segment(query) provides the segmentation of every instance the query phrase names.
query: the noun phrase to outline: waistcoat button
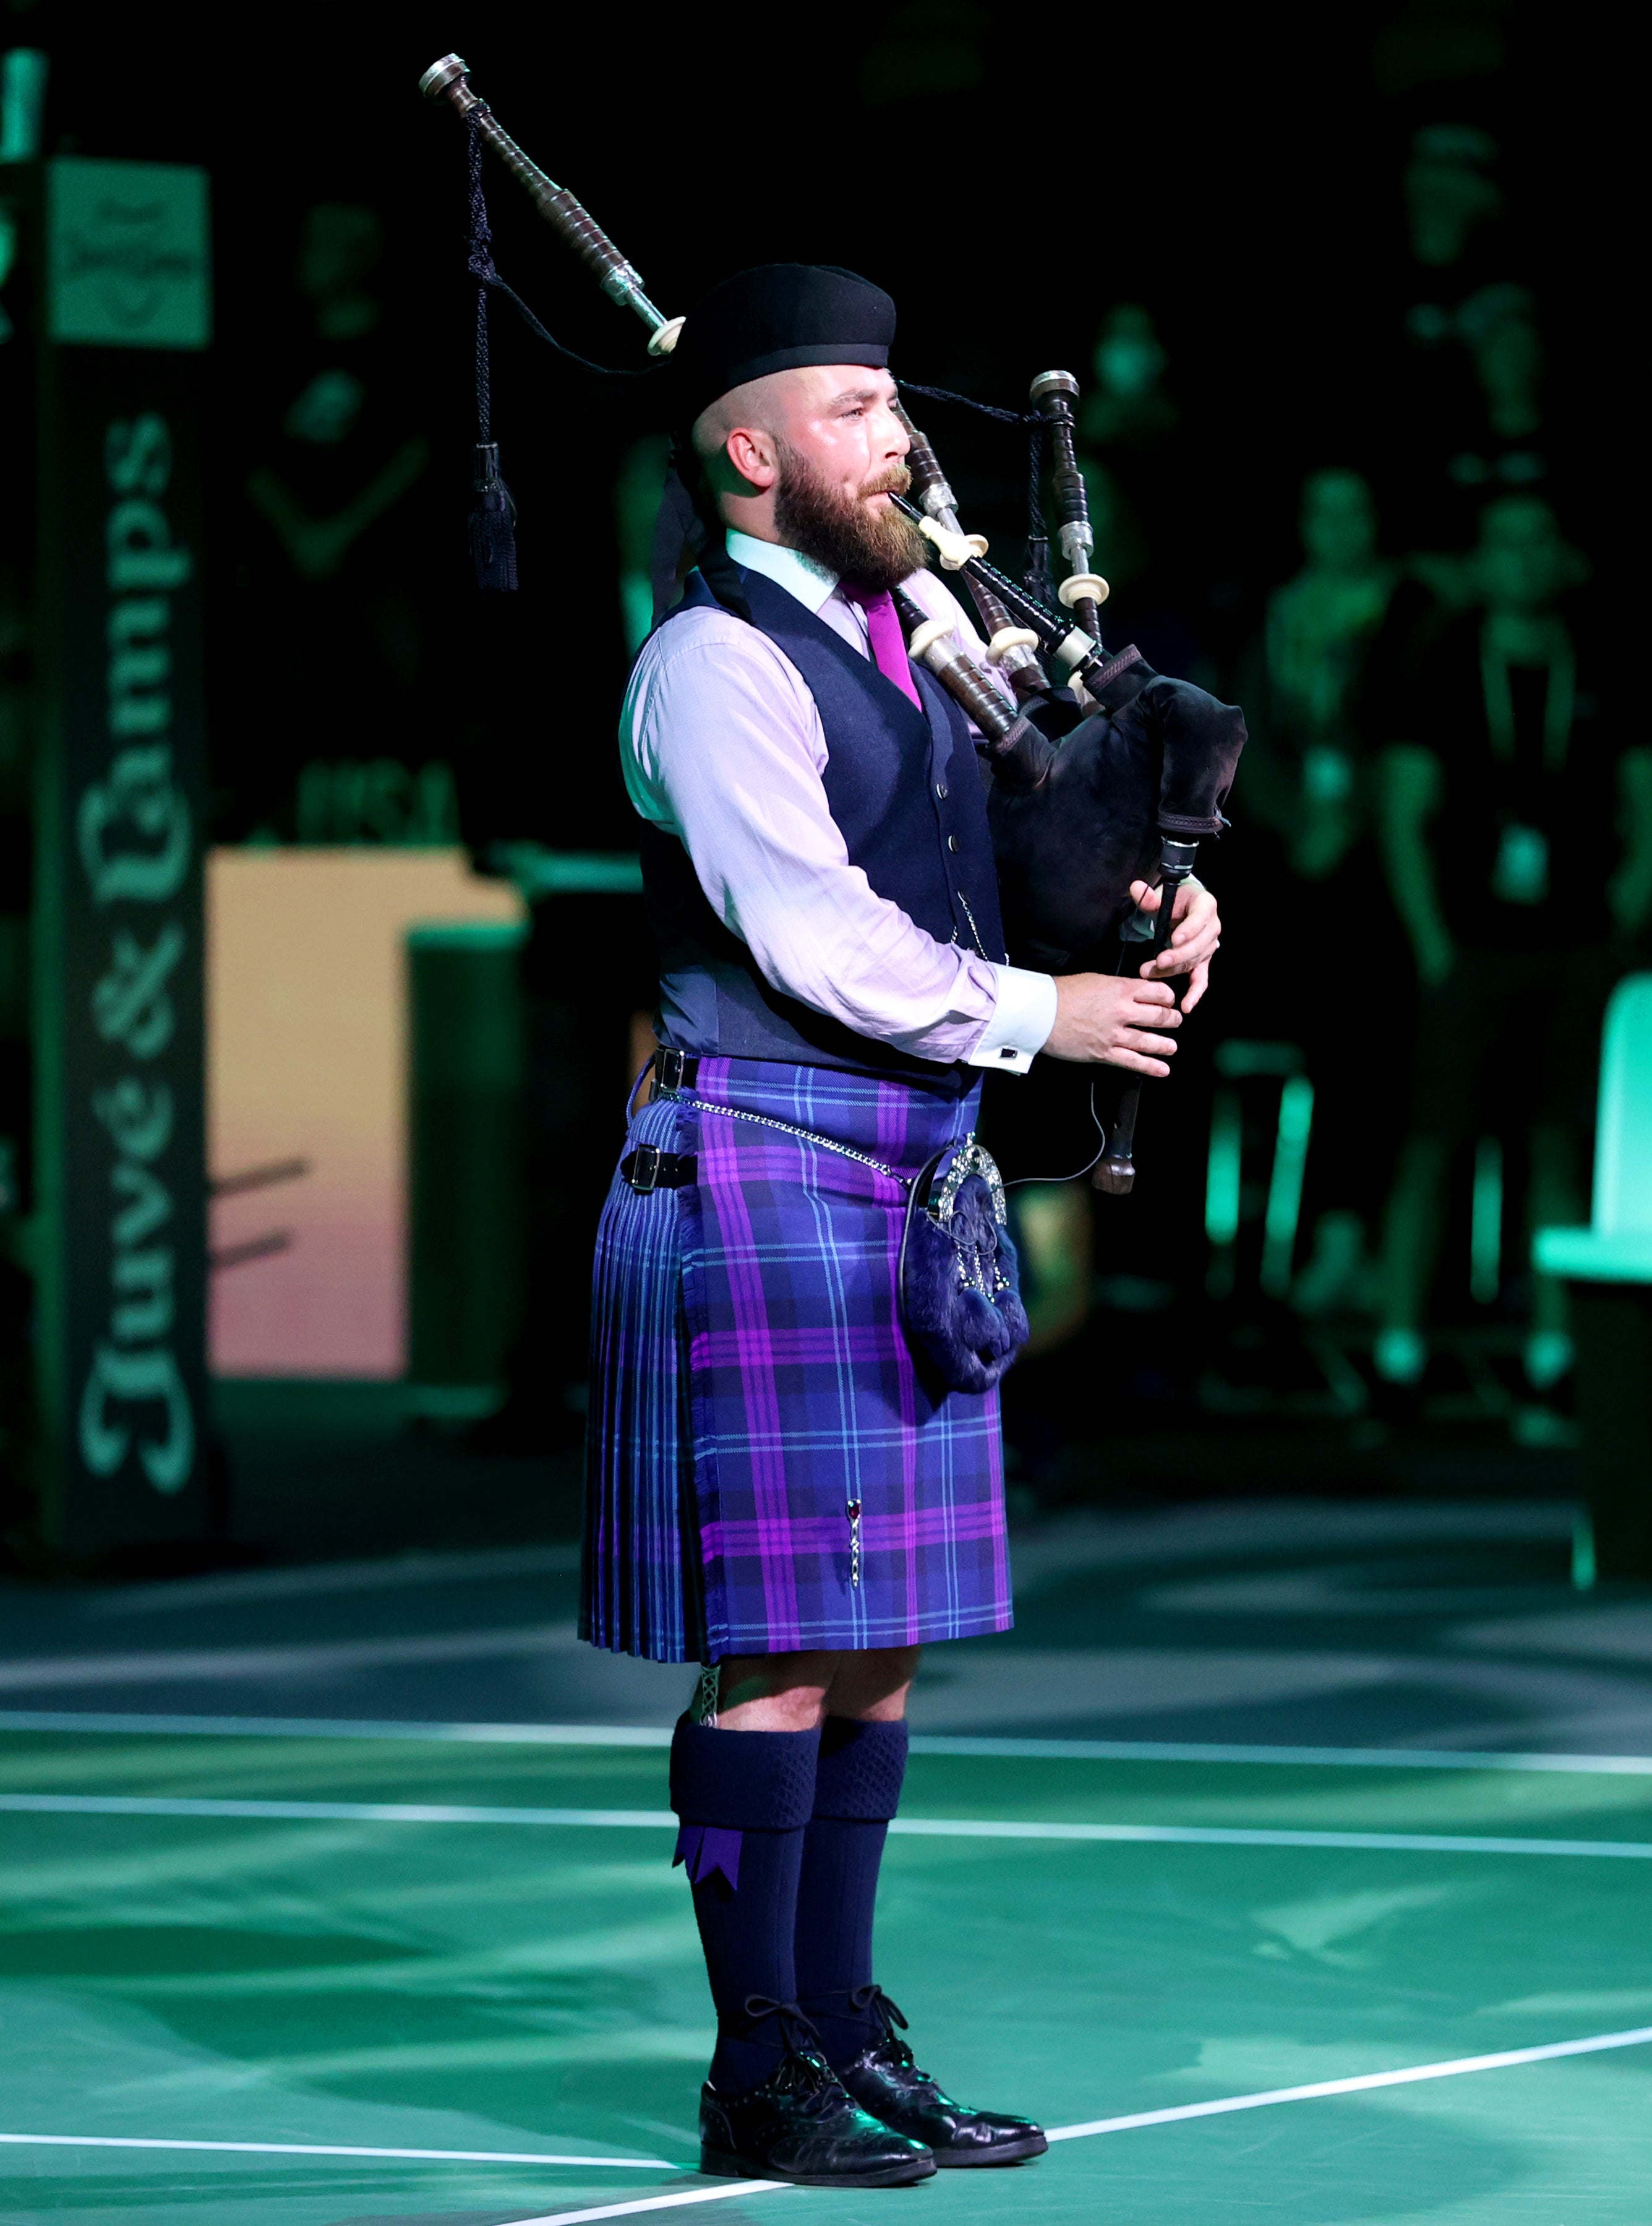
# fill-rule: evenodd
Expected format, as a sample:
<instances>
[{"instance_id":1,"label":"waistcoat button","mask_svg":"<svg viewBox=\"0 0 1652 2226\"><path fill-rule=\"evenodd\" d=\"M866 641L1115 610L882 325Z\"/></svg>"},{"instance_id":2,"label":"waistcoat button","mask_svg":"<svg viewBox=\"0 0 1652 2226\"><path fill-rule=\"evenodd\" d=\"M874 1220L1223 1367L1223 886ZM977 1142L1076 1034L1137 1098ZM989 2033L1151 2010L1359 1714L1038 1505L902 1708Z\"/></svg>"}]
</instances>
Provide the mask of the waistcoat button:
<instances>
[{"instance_id":1,"label":"waistcoat button","mask_svg":"<svg viewBox=\"0 0 1652 2226\"><path fill-rule=\"evenodd\" d=\"M949 790L945 784L937 784L935 793L937 799L943 801L948 800Z\"/></svg>"},{"instance_id":2,"label":"waistcoat button","mask_svg":"<svg viewBox=\"0 0 1652 2226\"><path fill-rule=\"evenodd\" d=\"M955 853L958 850L958 843L956 836L949 835L947 839L949 850Z\"/></svg>"}]
</instances>

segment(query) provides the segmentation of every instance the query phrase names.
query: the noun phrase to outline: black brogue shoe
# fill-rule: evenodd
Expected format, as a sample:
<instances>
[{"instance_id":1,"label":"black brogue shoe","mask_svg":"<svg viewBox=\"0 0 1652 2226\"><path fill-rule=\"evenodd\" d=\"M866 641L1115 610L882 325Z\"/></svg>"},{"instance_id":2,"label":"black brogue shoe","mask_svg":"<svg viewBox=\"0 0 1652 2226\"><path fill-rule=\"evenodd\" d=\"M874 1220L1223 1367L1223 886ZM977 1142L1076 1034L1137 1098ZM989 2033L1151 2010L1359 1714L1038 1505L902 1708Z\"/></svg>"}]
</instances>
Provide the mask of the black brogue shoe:
<instances>
[{"instance_id":1,"label":"black brogue shoe","mask_svg":"<svg viewBox=\"0 0 1652 2226\"><path fill-rule=\"evenodd\" d=\"M1048 2140L1040 2127L1022 2118L970 2109L950 2098L930 2075L917 2066L911 2049L893 2030L907 2023L896 2007L879 1988L855 1989L855 2006L877 2016L884 2028L878 2038L836 2072L845 2089L861 2108L894 2132L927 2146L938 2168L1007 2165L1032 2159L1047 2150Z\"/></svg>"},{"instance_id":2,"label":"black brogue shoe","mask_svg":"<svg viewBox=\"0 0 1652 2226\"><path fill-rule=\"evenodd\" d=\"M858 2106L818 2052L808 2044L806 2020L796 2019L806 2031L786 2035L791 2045L778 2070L759 2088L739 2096L725 2096L706 2083L701 2105L701 2171L708 2175L783 2181L823 2187L879 2187L906 2185L932 2176L936 2163L924 2142L896 2131Z\"/></svg>"}]
</instances>

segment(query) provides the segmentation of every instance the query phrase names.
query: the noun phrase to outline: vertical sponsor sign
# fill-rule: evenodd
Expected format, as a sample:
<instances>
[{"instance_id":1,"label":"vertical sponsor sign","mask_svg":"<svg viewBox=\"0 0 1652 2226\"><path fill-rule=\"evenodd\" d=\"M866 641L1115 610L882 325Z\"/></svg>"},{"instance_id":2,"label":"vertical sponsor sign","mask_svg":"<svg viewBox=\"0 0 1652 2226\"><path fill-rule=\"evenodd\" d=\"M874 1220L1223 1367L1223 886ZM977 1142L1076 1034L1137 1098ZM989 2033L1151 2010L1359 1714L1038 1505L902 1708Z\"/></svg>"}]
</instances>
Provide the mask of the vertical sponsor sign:
<instances>
[{"instance_id":1,"label":"vertical sponsor sign","mask_svg":"<svg viewBox=\"0 0 1652 2226\"><path fill-rule=\"evenodd\" d=\"M191 168L63 158L47 166L42 209L41 552L47 678L39 841L36 1044L45 1534L70 1551L200 1535L206 1528L204 1330L206 1215L204 1148L201 353L211 337L206 177Z\"/></svg>"}]
</instances>

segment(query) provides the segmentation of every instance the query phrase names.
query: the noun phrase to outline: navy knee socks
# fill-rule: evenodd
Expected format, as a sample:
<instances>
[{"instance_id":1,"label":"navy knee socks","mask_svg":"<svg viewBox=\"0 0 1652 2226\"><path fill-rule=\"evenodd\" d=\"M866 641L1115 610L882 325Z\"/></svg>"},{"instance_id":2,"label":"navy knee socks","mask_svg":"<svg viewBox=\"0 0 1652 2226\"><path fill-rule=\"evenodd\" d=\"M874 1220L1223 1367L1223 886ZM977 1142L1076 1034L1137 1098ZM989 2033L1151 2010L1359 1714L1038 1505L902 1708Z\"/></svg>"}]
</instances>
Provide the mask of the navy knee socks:
<instances>
[{"instance_id":1,"label":"navy knee socks","mask_svg":"<svg viewBox=\"0 0 1652 2226\"><path fill-rule=\"evenodd\" d=\"M845 2064L880 2037L885 2027L864 2003L858 2006L850 1997L873 1981L872 1933L876 1886L888 1824L898 1807L908 1750L905 1722L867 1722L828 1716L821 1738L812 1816L805 1831L797 1894L795 1965L799 2005L820 2031L822 2052L833 2065Z\"/></svg>"},{"instance_id":2,"label":"navy knee socks","mask_svg":"<svg viewBox=\"0 0 1652 2226\"><path fill-rule=\"evenodd\" d=\"M686 1864L718 2022L719 2038L708 2077L718 2092L736 2096L764 2083L785 2057L784 2020L769 2010L747 2010L749 2000L790 2007L797 2003L794 1935L804 1836L814 1804L819 1733L732 1732L695 1723L686 1715L676 1725L670 1756L670 1801L681 1823L675 1860Z\"/></svg>"}]
</instances>

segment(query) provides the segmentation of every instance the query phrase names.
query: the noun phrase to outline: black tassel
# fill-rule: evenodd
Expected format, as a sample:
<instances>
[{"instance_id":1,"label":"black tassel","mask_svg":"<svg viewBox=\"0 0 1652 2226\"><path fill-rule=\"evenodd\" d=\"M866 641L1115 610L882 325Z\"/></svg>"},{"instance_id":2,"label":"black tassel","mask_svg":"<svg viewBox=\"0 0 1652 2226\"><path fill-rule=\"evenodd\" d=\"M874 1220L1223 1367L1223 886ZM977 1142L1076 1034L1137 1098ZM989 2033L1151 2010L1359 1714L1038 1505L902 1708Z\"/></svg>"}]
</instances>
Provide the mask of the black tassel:
<instances>
[{"instance_id":1,"label":"black tassel","mask_svg":"<svg viewBox=\"0 0 1652 2226\"><path fill-rule=\"evenodd\" d=\"M478 589L514 593L518 586L514 531L516 504L500 475L497 443L478 443L479 475L474 483L476 499L469 516L470 541Z\"/></svg>"},{"instance_id":2,"label":"black tassel","mask_svg":"<svg viewBox=\"0 0 1652 2226\"><path fill-rule=\"evenodd\" d=\"M518 584L514 528L517 507L499 474L499 448L492 438L488 298L489 284L496 282L482 178L482 149L479 109L471 115L469 145L469 272L476 282L476 396L478 421L476 499L469 517L470 544L479 590L514 593Z\"/></svg>"},{"instance_id":3,"label":"black tassel","mask_svg":"<svg viewBox=\"0 0 1652 2226\"><path fill-rule=\"evenodd\" d=\"M1042 418L1029 418L1028 530L1023 582L1030 595L1046 603L1054 601L1054 587L1051 571L1048 536L1042 500L1042 485L1045 462L1045 428Z\"/></svg>"}]
</instances>

